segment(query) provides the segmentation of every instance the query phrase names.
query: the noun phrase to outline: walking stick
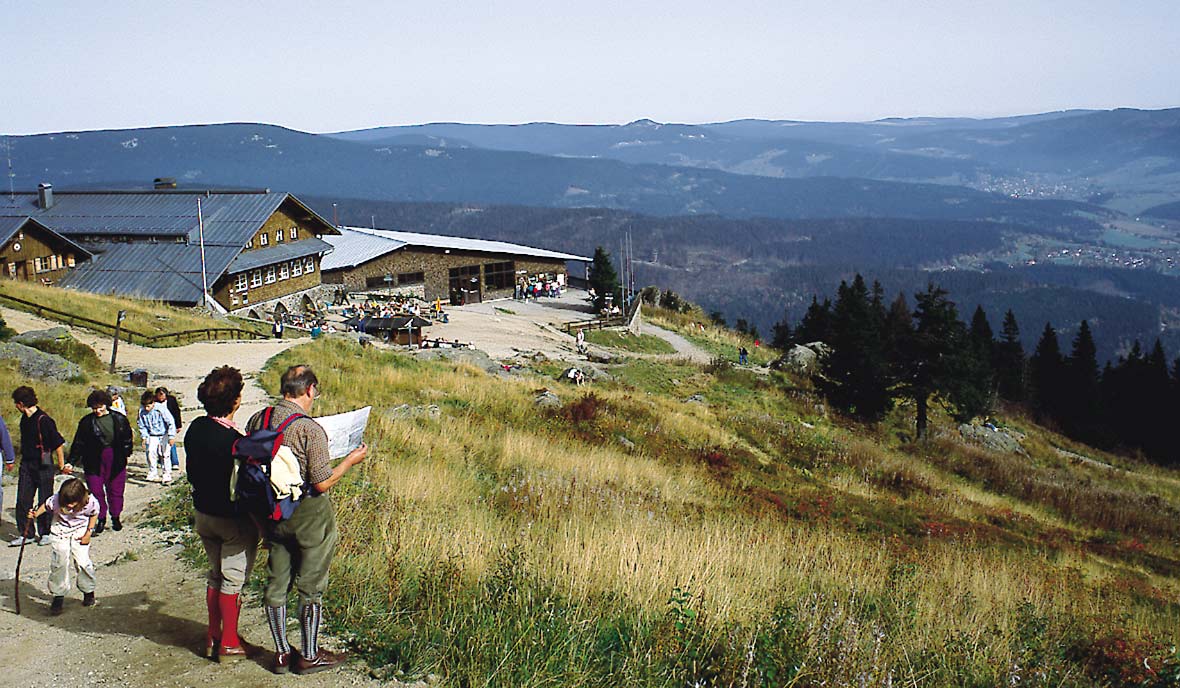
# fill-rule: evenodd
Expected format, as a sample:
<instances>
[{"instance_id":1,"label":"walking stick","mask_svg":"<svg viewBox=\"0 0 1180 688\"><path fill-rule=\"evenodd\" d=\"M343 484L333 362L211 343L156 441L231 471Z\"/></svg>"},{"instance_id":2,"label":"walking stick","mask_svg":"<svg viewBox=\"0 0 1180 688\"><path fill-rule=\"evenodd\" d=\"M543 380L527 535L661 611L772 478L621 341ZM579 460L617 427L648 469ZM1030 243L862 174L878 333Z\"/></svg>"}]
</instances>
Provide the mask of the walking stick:
<instances>
[{"instance_id":1,"label":"walking stick","mask_svg":"<svg viewBox=\"0 0 1180 688\"><path fill-rule=\"evenodd\" d=\"M31 518L26 520L26 525L22 534L22 539L16 567L14 589L15 610L17 615L21 615L19 587L20 585L20 570L23 559L23 554L29 531L35 520Z\"/></svg>"}]
</instances>

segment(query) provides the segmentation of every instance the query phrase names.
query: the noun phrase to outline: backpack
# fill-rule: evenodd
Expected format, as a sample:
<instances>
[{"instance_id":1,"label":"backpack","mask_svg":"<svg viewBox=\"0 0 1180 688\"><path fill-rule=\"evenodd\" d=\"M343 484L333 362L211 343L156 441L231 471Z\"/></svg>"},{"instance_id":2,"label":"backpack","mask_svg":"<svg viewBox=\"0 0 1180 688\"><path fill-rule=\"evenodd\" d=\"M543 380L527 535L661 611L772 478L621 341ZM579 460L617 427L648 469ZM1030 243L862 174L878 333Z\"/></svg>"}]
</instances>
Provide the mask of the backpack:
<instances>
[{"instance_id":1,"label":"backpack","mask_svg":"<svg viewBox=\"0 0 1180 688\"><path fill-rule=\"evenodd\" d=\"M306 416L296 413L286 419L275 429L270 428L273 407L268 407L264 413L261 427L236 440L231 449L235 460L232 497L239 513L248 514L266 522L277 523L288 519L307 490L307 485L301 481L301 473L297 459L288 447L283 446L284 432L291 423ZM300 483L294 484L289 476L299 476Z\"/></svg>"}]
</instances>

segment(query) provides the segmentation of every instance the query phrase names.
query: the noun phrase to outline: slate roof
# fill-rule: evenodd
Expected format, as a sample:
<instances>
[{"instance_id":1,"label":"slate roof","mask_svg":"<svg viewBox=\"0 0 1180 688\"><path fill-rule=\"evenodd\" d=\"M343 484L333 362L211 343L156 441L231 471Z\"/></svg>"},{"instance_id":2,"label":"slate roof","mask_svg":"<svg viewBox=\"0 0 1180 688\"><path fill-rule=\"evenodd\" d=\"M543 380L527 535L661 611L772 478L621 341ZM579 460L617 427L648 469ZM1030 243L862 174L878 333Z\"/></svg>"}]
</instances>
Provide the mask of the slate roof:
<instances>
[{"instance_id":1,"label":"slate roof","mask_svg":"<svg viewBox=\"0 0 1180 688\"><path fill-rule=\"evenodd\" d=\"M0 216L0 246L6 243L19 232L31 226L56 238L71 247L83 257L87 257L91 255L90 251L65 237L29 216L17 216Z\"/></svg>"},{"instance_id":2,"label":"slate roof","mask_svg":"<svg viewBox=\"0 0 1180 688\"><path fill-rule=\"evenodd\" d=\"M290 194L279 192L207 192L172 191L74 192L54 190L54 204L48 210L37 207L37 193L17 193L14 200L0 196L0 221L15 217L29 217L97 253L91 261L77 267L60 280L60 285L97 293L111 293L172 302L195 303L201 302L201 255L196 201L200 197L204 232L206 273L211 287L243 250L245 244L285 202L313 219L325 234L338 231L328 222ZM324 242L306 238L291 245L312 241L316 253L330 249ZM158 237L154 243L148 237Z\"/></svg>"},{"instance_id":3,"label":"slate roof","mask_svg":"<svg viewBox=\"0 0 1180 688\"><path fill-rule=\"evenodd\" d=\"M287 242L269 247L242 252L231 262L226 270L226 274L233 274L277 263L306 257L332 251L332 246L326 242L315 238L307 238L302 240Z\"/></svg>"},{"instance_id":4,"label":"slate roof","mask_svg":"<svg viewBox=\"0 0 1180 688\"><path fill-rule=\"evenodd\" d=\"M568 261L591 262L590 258L506 242L408 232L352 227L340 227L341 235L324 238L335 250L322 260L322 270L330 270L354 267L406 246L416 246L486 253L517 255Z\"/></svg>"}]
</instances>

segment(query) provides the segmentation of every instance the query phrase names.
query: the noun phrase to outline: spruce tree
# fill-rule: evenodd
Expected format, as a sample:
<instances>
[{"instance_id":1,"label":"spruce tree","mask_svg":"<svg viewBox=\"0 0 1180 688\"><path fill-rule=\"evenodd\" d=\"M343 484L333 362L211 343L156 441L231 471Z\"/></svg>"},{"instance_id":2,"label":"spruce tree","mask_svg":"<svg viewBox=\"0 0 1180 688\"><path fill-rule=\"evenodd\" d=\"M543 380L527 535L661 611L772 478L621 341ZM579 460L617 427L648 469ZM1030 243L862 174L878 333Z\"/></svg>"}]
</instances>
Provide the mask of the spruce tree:
<instances>
[{"instance_id":1,"label":"spruce tree","mask_svg":"<svg viewBox=\"0 0 1180 688\"><path fill-rule=\"evenodd\" d=\"M1172 440L1170 423L1175 422L1175 418L1168 415L1170 383L1166 356L1161 341L1157 338L1151 352L1145 360L1143 376L1143 387L1141 391L1141 409L1143 420L1141 440L1144 451L1154 462L1167 463Z\"/></svg>"},{"instance_id":2,"label":"spruce tree","mask_svg":"<svg viewBox=\"0 0 1180 688\"><path fill-rule=\"evenodd\" d=\"M1071 435L1085 441L1093 441L1100 436L1099 427L1101 409L1097 352L1088 321L1083 320L1073 341L1071 353L1066 363L1066 379L1063 387L1062 406L1062 424Z\"/></svg>"},{"instance_id":3,"label":"spruce tree","mask_svg":"<svg viewBox=\"0 0 1180 688\"><path fill-rule=\"evenodd\" d=\"M1064 365L1056 332L1050 323L1046 323L1045 328L1034 352L1029 361L1029 380L1033 409L1042 419L1057 418L1057 412L1060 408L1058 404L1063 397Z\"/></svg>"},{"instance_id":4,"label":"spruce tree","mask_svg":"<svg viewBox=\"0 0 1180 688\"><path fill-rule=\"evenodd\" d=\"M948 299L945 290L929 284L926 291L915 295L916 305L913 315L914 329L903 345L903 373L899 389L916 403L916 435L919 440L927 439L929 398L934 394L943 393L962 413L976 389L973 381L964 376L962 355L967 345L967 329L958 318L956 305Z\"/></svg>"},{"instance_id":5,"label":"spruce tree","mask_svg":"<svg viewBox=\"0 0 1180 688\"><path fill-rule=\"evenodd\" d=\"M985 396L981 413L985 410L990 410L993 405L996 394L994 361L996 354L996 344L991 327L986 314L981 305L977 305L971 321L969 332L970 350L973 358L967 362L973 369L964 372L978 383Z\"/></svg>"},{"instance_id":6,"label":"spruce tree","mask_svg":"<svg viewBox=\"0 0 1180 688\"><path fill-rule=\"evenodd\" d=\"M1024 351L1021 343L1019 328L1014 313L1009 309L1005 314L1000 342L996 346L995 368L998 380L998 388L1001 398L1015 402L1025 401L1026 395L1026 363Z\"/></svg>"},{"instance_id":7,"label":"spruce tree","mask_svg":"<svg viewBox=\"0 0 1180 688\"><path fill-rule=\"evenodd\" d=\"M792 333L788 316L784 315L784 318L773 326L771 345L772 347L784 352L790 348L792 343Z\"/></svg>"},{"instance_id":8,"label":"spruce tree","mask_svg":"<svg viewBox=\"0 0 1180 688\"><path fill-rule=\"evenodd\" d=\"M593 304L596 310L601 310L606 306L607 296L611 295L616 305L622 306L621 299L621 284L609 253L600 245L595 251L589 271L589 284L595 293Z\"/></svg>"},{"instance_id":9,"label":"spruce tree","mask_svg":"<svg viewBox=\"0 0 1180 688\"><path fill-rule=\"evenodd\" d=\"M880 322L862 277L857 273L851 286L841 281L831 319L831 353L823 362L823 375L818 385L834 407L846 413L868 421L878 421L892 406L888 365L882 343Z\"/></svg>"},{"instance_id":10,"label":"spruce tree","mask_svg":"<svg viewBox=\"0 0 1180 688\"><path fill-rule=\"evenodd\" d=\"M795 332L795 341L801 344L806 344L818 341L828 343L831 338L831 302L826 298L821 304L813 295L813 300Z\"/></svg>"}]
</instances>

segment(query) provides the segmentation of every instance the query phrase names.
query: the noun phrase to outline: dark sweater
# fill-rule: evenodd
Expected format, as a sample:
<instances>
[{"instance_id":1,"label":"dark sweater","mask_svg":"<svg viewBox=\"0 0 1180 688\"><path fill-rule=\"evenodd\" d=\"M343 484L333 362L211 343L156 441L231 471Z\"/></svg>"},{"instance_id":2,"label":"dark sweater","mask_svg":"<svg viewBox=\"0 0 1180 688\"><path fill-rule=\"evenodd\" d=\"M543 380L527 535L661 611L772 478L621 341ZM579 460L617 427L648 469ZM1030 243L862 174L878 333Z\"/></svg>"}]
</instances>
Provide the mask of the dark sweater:
<instances>
[{"instance_id":1,"label":"dark sweater","mask_svg":"<svg viewBox=\"0 0 1180 688\"><path fill-rule=\"evenodd\" d=\"M101 471L101 460L102 450L108 446L113 449L112 477L126 469L127 461L133 450L133 435L129 422L125 416L116 412L110 412L100 420L94 413L87 414L79 421L70 450L70 461L75 464L80 463L87 475L98 475ZM104 421L110 423L113 429L113 437L108 443L101 426Z\"/></svg>"},{"instance_id":2,"label":"dark sweater","mask_svg":"<svg viewBox=\"0 0 1180 688\"><path fill-rule=\"evenodd\" d=\"M227 517L237 516L235 505L231 500L231 480L234 464L232 445L241 435L234 430L223 426L207 416L201 416L191 421L184 437L184 443L187 459L187 476L192 488L194 506L197 511L207 515Z\"/></svg>"}]
</instances>

